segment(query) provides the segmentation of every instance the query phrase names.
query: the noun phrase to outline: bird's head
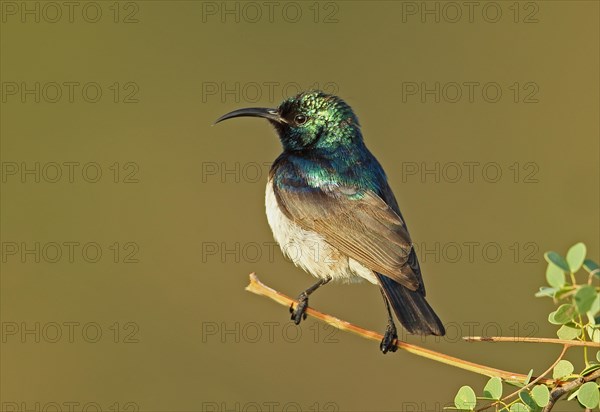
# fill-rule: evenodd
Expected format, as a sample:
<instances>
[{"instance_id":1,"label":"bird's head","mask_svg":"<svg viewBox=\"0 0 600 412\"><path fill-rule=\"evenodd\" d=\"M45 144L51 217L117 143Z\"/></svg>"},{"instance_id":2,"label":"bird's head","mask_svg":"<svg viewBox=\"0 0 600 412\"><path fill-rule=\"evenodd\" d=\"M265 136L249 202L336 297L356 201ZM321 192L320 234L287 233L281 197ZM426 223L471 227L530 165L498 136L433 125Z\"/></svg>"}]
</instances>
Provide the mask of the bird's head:
<instances>
[{"instance_id":1,"label":"bird's head","mask_svg":"<svg viewBox=\"0 0 600 412\"><path fill-rule=\"evenodd\" d=\"M334 149L340 146L355 144L362 141L358 119L348 104L338 97L319 91L307 91L285 100L276 108L248 108L236 110L220 117L215 123L236 117L248 116L266 118L276 129L285 150L303 150L316 148L329 149Z\"/></svg>"}]
</instances>

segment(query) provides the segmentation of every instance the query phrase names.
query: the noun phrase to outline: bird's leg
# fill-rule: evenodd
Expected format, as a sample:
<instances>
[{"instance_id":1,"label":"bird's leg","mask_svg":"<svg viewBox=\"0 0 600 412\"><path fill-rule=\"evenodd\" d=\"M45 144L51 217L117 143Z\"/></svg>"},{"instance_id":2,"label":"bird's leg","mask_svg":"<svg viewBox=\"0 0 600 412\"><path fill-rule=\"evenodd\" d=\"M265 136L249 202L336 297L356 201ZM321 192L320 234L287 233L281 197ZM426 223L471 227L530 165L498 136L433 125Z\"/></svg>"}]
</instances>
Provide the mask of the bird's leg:
<instances>
[{"instance_id":1,"label":"bird's leg","mask_svg":"<svg viewBox=\"0 0 600 412\"><path fill-rule=\"evenodd\" d=\"M397 331L394 322L389 302L382 288L380 288L386 307L388 314L388 324L383 338L380 344L380 349L384 355L389 351L394 352L397 350L397 345L396 347L395 342L398 338Z\"/></svg>"},{"instance_id":2,"label":"bird's leg","mask_svg":"<svg viewBox=\"0 0 600 412\"><path fill-rule=\"evenodd\" d=\"M289 310L291 314L291 318L297 326L304 318L305 320L307 316L306 311L308 307L308 297L321 286L327 283L333 279L328 276L327 278L321 279L316 283L301 293L298 297L298 304L295 311L293 302Z\"/></svg>"}]
</instances>

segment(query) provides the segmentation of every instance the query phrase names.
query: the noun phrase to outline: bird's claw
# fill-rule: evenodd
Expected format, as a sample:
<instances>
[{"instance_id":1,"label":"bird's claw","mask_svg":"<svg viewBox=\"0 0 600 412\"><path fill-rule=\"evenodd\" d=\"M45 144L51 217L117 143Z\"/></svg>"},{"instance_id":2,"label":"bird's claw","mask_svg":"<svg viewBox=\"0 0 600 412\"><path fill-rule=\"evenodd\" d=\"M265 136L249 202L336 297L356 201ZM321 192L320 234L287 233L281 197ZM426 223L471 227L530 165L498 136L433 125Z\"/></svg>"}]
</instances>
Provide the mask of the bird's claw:
<instances>
[{"instance_id":1,"label":"bird's claw","mask_svg":"<svg viewBox=\"0 0 600 412\"><path fill-rule=\"evenodd\" d=\"M298 298L298 304L294 310L294 304L292 303L289 310L291 314L291 321L292 319L297 326L301 321L307 318L306 310L308 307L308 295L303 292Z\"/></svg>"},{"instance_id":2,"label":"bird's claw","mask_svg":"<svg viewBox=\"0 0 600 412\"><path fill-rule=\"evenodd\" d=\"M398 338L396 327L393 323L389 323L387 327L383 338L380 344L380 349L384 355L389 351L394 352L398 349L395 344Z\"/></svg>"}]
</instances>

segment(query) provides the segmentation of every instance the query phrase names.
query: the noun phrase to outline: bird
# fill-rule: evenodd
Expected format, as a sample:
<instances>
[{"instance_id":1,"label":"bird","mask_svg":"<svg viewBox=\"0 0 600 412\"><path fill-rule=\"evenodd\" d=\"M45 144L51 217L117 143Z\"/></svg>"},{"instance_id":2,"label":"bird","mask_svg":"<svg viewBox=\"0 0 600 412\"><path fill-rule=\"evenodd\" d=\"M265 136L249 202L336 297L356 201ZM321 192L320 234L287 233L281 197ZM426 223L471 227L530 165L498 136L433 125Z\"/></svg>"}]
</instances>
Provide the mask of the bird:
<instances>
[{"instance_id":1,"label":"bird","mask_svg":"<svg viewBox=\"0 0 600 412\"><path fill-rule=\"evenodd\" d=\"M306 318L309 298L317 289L331 281L345 283L369 282L379 286L387 311L388 321L380 346L381 353L396 352L398 336L391 309L409 334L444 336L445 332L442 322L427 301L421 268L406 224L382 166L365 145L358 119L351 107L339 97L317 90L307 90L286 99L276 108L253 107L234 110L218 118L214 124L237 117L256 117L266 119L274 128L281 142L283 149L270 168L266 189L265 201L267 221L283 253L297 265L319 280L300 294L297 304L290 307L291 318L297 325Z\"/></svg>"}]
</instances>

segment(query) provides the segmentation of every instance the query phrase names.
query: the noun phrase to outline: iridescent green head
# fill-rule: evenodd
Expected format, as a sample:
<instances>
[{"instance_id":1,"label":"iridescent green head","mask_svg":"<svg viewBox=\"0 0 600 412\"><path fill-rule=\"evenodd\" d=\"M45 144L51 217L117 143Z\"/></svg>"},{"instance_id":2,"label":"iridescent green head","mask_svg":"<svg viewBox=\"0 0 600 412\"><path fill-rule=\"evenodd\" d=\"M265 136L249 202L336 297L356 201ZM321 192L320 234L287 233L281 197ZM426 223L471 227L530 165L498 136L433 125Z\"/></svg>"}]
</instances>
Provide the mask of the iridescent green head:
<instances>
[{"instance_id":1,"label":"iridescent green head","mask_svg":"<svg viewBox=\"0 0 600 412\"><path fill-rule=\"evenodd\" d=\"M235 117L248 116L267 118L274 126L278 133L285 150L303 150L316 148L331 149L341 146L362 142L359 121L348 104L338 97L319 91L307 91L299 94L282 102L277 109L259 108L250 108L237 110L220 117L217 122Z\"/></svg>"}]
</instances>

